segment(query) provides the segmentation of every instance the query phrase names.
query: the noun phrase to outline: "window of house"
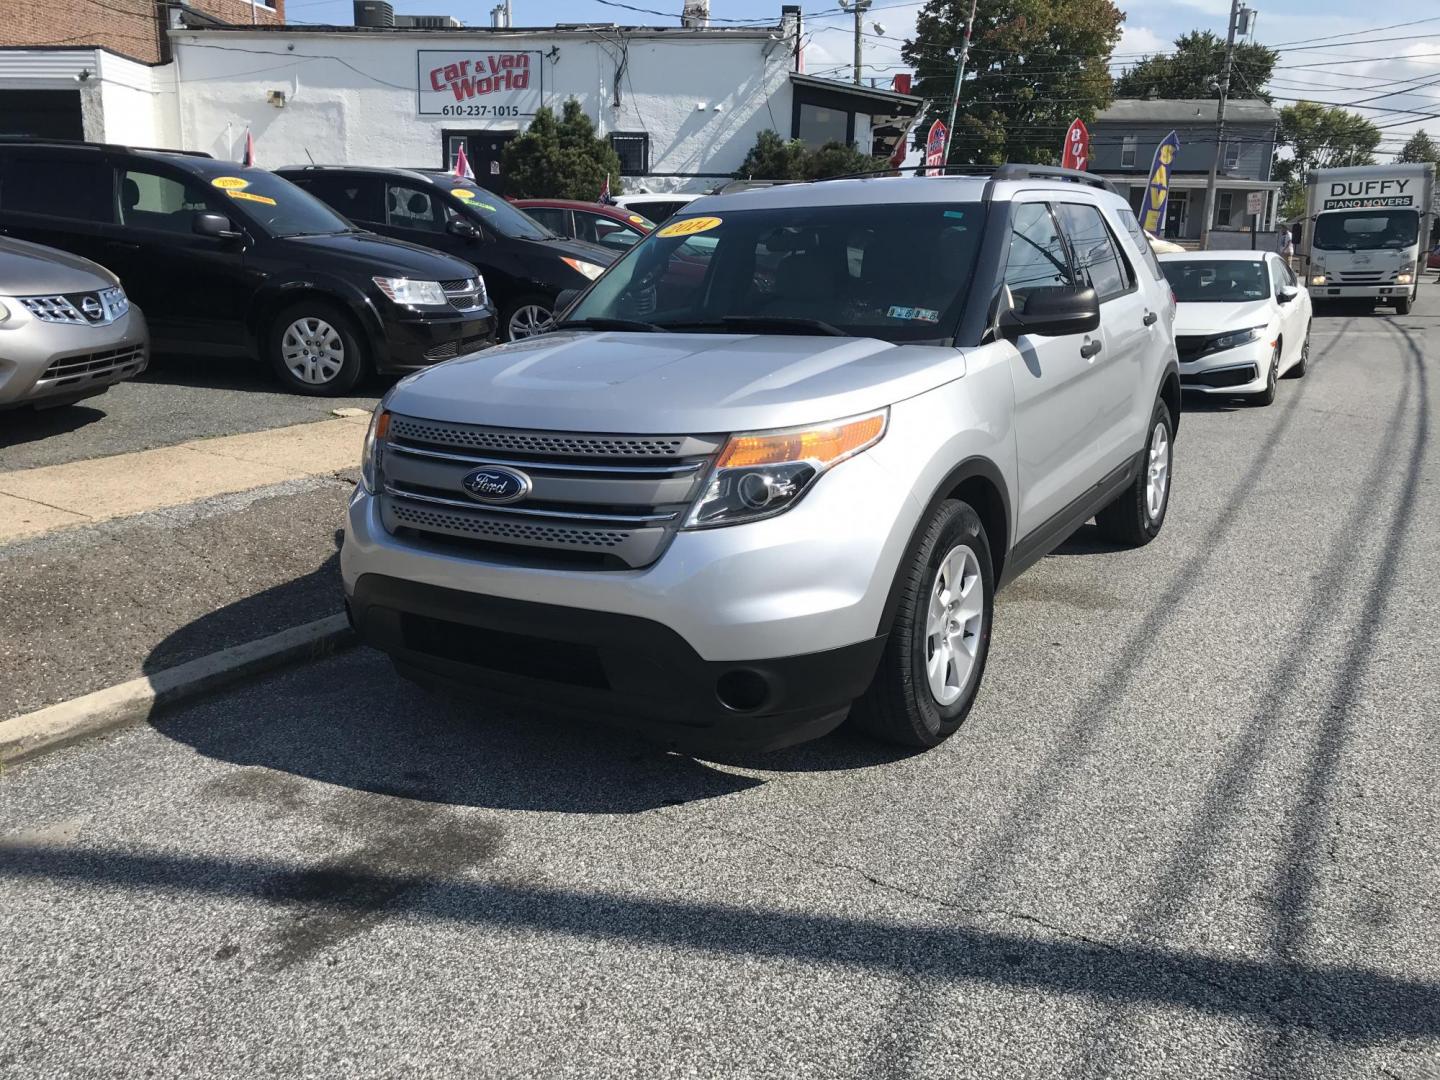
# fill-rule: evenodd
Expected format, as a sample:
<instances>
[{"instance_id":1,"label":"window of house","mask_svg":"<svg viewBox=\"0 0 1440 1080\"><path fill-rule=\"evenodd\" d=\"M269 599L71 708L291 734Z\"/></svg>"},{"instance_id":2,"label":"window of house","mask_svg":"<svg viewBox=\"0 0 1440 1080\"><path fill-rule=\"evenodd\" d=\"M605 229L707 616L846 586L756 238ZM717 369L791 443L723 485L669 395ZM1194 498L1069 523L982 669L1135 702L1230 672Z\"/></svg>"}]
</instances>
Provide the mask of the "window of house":
<instances>
[{"instance_id":1,"label":"window of house","mask_svg":"<svg viewBox=\"0 0 1440 1080\"><path fill-rule=\"evenodd\" d=\"M803 102L799 107L798 137L809 145L818 147L834 141L843 145L847 143L848 114L843 111L831 108L826 108Z\"/></svg>"},{"instance_id":2,"label":"window of house","mask_svg":"<svg viewBox=\"0 0 1440 1080\"><path fill-rule=\"evenodd\" d=\"M1061 223L1070 242L1075 264L1076 276L1093 287L1102 302L1129 290L1133 280L1115 247L1108 230L1097 208L1087 204L1061 203L1055 207Z\"/></svg>"},{"instance_id":3,"label":"window of house","mask_svg":"<svg viewBox=\"0 0 1440 1080\"><path fill-rule=\"evenodd\" d=\"M1125 135L1122 140L1121 157L1121 168L1133 168L1136 164L1138 141L1138 136L1132 135Z\"/></svg>"},{"instance_id":4,"label":"window of house","mask_svg":"<svg viewBox=\"0 0 1440 1080\"><path fill-rule=\"evenodd\" d=\"M1225 144L1224 153L1224 168L1228 171L1232 171L1238 168L1241 150L1241 144L1237 141L1229 141Z\"/></svg>"},{"instance_id":5,"label":"window of house","mask_svg":"<svg viewBox=\"0 0 1440 1080\"><path fill-rule=\"evenodd\" d=\"M622 175L646 175L649 171L649 136L645 133L612 133L608 138L620 161Z\"/></svg>"},{"instance_id":6,"label":"window of house","mask_svg":"<svg viewBox=\"0 0 1440 1080\"><path fill-rule=\"evenodd\" d=\"M1216 205L1215 220L1212 227L1218 228L1229 227L1232 222L1234 203L1234 191L1218 191L1216 198Z\"/></svg>"}]
</instances>

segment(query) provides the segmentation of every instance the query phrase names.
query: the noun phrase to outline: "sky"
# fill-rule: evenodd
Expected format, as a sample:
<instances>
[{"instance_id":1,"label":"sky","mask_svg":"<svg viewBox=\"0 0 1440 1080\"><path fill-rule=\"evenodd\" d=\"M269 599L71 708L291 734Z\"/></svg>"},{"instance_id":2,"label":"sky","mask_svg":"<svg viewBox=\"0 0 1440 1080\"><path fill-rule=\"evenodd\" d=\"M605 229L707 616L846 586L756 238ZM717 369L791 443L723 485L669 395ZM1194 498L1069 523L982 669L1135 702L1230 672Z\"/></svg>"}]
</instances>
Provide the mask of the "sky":
<instances>
[{"instance_id":1,"label":"sky","mask_svg":"<svg viewBox=\"0 0 1440 1080\"><path fill-rule=\"evenodd\" d=\"M1351 107L1385 129L1379 155L1383 161L1419 126L1440 137L1440 8L1435 0L1391 0L1384 4L1364 5L1352 0L1247 0L1258 12L1254 40L1280 49L1281 55L1270 89L1278 106L1300 98ZM1111 60L1115 74L1144 54L1168 50L1174 37L1191 30L1208 29L1225 36L1230 0L1116 0L1126 17L1124 35ZM849 80L853 61L853 17L838 10L837 0L800 0L806 15L806 72ZM899 47L913 34L915 16L923 3L875 0L865 19L864 76L887 84L896 72L905 70ZM511 0L514 26L546 26L561 22L600 22L627 25L677 25L678 14L667 17L595 0ZM468 25L487 26L495 0L392 0L397 14L452 14ZM351 0L287 0L287 22L352 23ZM782 0L711 0L711 19L777 21ZM623 0L632 7L678 13L682 0Z\"/></svg>"}]
</instances>

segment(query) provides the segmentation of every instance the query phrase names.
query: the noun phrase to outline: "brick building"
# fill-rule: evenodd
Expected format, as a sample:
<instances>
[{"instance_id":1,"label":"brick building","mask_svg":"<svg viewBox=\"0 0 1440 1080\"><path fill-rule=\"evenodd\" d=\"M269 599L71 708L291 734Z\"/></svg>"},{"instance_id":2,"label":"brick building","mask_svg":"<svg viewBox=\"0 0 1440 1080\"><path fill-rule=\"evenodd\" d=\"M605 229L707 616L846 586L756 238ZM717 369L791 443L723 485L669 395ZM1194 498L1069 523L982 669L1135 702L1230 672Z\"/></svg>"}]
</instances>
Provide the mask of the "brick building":
<instances>
[{"instance_id":1,"label":"brick building","mask_svg":"<svg viewBox=\"0 0 1440 1080\"><path fill-rule=\"evenodd\" d=\"M276 25L284 22L284 0L193 0L187 3L174 0L9 0L5 19L0 20L0 47L89 46L103 48L112 53L150 65L168 61L166 31L170 26L245 25Z\"/></svg>"}]
</instances>

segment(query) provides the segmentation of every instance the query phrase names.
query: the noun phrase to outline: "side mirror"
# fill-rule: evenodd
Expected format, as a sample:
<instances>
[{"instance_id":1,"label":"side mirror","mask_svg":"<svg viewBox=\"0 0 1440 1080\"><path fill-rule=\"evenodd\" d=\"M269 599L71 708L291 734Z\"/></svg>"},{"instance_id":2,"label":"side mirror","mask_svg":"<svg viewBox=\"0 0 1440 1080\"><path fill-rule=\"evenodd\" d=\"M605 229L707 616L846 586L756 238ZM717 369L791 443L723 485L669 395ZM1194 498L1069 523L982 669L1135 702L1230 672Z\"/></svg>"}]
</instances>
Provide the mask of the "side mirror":
<instances>
[{"instance_id":1,"label":"side mirror","mask_svg":"<svg viewBox=\"0 0 1440 1080\"><path fill-rule=\"evenodd\" d=\"M1277 292L1277 300L1282 304L1286 304L1294 300L1299 294L1299 289L1295 286L1286 285L1279 288Z\"/></svg>"},{"instance_id":2,"label":"side mirror","mask_svg":"<svg viewBox=\"0 0 1440 1080\"><path fill-rule=\"evenodd\" d=\"M1063 336L1090 332L1100 328L1100 315L1098 298L1093 287L1056 287L1037 289L1028 295L1019 309L1013 308L1001 314L1000 326L1003 333L1012 339L1023 334L1033 334L1043 336Z\"/></svg>"},{"instance_id":3,"label":"side mirror","mask_svg":"<svg viewBox=\"0 0 1440 1080\"><path fill-rule=\"evenodd\" d=\"M450 220L446 227L448 232L459 237L474 239L480 236L480 230L471 222L463 218L455 217Z\"/></svg>"},{"instance_id":4,"label":"side mirror","mask_svg":"<svg viewBox=\"0 0 1440 1080\"><path fill-rule=\"evenodd\" d=\"M563 314L574 302L579 296L582 290L573 288L562 290L557 294L554 306L554 317L558 321Z\"/></svg>"},{"instance_id":5,"label":"side mirror","mask_svg":"<svg viewBox=\"0 0 1440 1080\"><path fill-rule=\"evenodd\" d=\"M224 215L213 212L203 212L195 215L192 222L192 230L195 234L220 239L238 239L242 234L233 225L229 218Z\"/></svg>"}]
</instances>

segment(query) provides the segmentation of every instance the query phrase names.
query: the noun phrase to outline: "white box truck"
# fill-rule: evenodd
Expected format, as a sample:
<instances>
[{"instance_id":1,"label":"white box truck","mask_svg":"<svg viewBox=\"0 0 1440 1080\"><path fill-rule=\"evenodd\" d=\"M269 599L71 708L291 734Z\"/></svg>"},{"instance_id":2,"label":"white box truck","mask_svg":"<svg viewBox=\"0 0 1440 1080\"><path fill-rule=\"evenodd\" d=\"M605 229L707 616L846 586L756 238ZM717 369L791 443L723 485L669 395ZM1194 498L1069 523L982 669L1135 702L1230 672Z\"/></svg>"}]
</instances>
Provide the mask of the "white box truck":
<instances>
[{"instance_id":1,"label":"white box truck","mask_svg":"<svg viewBox=\"0 0 1440 1080\"><path fill-rule=\"evenodd\" d=\"M1435 166L1429 163L1362 166L1313 170L1307 177L1307 208L1299 254L1303 276L1313 301L1366 298L1393 303L1401 314L1409 313L1415 298L1430 238L1434 209Z\"/></svg>"}]
</instances>

